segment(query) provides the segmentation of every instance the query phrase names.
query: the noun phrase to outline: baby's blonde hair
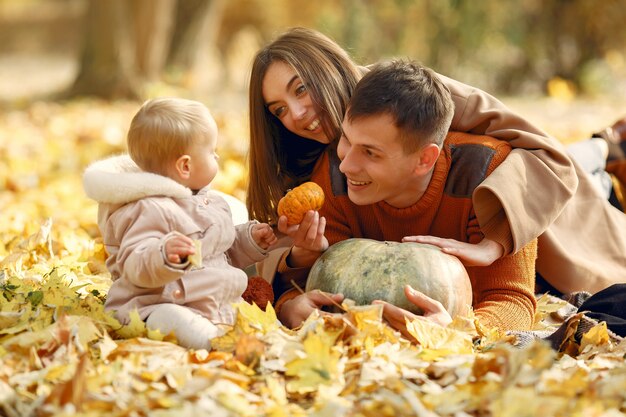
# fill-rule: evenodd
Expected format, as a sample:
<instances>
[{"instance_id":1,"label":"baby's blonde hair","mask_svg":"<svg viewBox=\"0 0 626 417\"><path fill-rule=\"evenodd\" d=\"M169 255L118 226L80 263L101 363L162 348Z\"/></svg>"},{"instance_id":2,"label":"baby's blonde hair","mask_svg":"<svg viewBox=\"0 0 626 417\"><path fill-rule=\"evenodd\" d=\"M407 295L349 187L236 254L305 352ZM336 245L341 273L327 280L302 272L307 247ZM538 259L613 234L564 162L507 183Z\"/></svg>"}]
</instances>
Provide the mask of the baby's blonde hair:
<instances>
[{"instance_id":1,"label":"baby's blonde hair","mask_svg":"<svg viewBox=\"0 0 626 417\"><path fill-rule=\"evenodd\" d=\"M168 163L183 155L195 144L203 144L217 134L216 124L207 107L196 101L178 98L158 98L146 101L133 118L127 136L127 143L129 155L138 166L145 171L165 175Z\"/></svg>"}]
</instances>

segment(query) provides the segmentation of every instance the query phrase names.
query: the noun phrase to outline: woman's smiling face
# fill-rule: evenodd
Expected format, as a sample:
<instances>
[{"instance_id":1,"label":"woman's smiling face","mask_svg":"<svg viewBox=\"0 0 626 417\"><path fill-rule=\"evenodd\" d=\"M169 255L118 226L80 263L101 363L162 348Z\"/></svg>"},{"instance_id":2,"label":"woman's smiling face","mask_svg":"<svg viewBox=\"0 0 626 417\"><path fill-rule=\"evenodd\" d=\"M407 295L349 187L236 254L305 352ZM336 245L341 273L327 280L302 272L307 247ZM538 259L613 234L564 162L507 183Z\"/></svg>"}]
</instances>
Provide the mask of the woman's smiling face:
<instances>
[{"instance_id":1,"label":"woman's smiling face","mask_svg":"<svg viewBox=\"0 0 626 417\"><path fill-rule=\"evenodd\" d=\"M266 107L287 129L296 135L322 143L330 143L324 130L319 116L307 88L294 69L286 63L281 61L274 61L268 68L262 82L262 92Z\"/></svg>"}]
</instances>

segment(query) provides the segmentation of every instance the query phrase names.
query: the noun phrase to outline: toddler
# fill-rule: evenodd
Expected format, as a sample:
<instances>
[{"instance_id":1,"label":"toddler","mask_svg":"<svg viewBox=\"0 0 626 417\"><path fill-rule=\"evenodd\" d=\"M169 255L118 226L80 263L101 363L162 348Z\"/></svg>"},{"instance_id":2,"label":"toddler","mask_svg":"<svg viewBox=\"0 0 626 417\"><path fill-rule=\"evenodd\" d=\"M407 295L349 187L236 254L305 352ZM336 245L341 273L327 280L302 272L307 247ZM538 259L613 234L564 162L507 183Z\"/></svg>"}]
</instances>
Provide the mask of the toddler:
<instances>
[{"instance_id":1,"label":"toddler","mask_svg":"<svg viewBox=\"0 0 626 417\"><path fill-rule=\"evenodd\" d=\"M209 185L218 172L217 153L217 126L208 109L199 102L176 98L161 98L147 101L132 119L127 138L129 155L117 156L93 163L85 171L83 179L86 194L99 203L98 222L109 257L106 262L113 281L105 305L106 309L113 310L120 321L128 323L130 311L137 309L149 329L159 329L164 335L173 331L181 347L210 349L211 339L221 334L218 324L233 324L236 315L230 303L239 302L249 280L242 268L266 258L268 247L278 240L269 225L252 221L234 226L228 204L217 192L211 190ZM201 254L196 254L197 248L201 248Z\"/></svg>"}]
</instances>

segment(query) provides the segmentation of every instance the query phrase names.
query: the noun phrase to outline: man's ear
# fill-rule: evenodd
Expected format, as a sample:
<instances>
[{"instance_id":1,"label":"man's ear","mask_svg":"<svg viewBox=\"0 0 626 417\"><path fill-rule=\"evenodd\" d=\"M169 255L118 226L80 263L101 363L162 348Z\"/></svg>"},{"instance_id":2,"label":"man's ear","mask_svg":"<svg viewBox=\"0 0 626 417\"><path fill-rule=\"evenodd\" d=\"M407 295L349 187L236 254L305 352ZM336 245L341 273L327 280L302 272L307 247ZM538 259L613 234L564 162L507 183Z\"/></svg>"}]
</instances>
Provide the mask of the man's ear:
<instances>
[{"instance_id":1,"label":"man's ear","mask_svg":"<svg viewBox=\"0 0 626 417\"><path fill-rule=\"evenodd\" d=\"M431 143L421 148L418 152L418 157L415 169L415 173L418 175L424 175L430 171L433 167L437 160L439 156L441 151L440 147L435 144Z\"/></svg>"},{"instance_id":2,"label":"man's ear","mask_svg":"<svg viewBox=\"0 0 626 417\"><path fill-rule=\"evenodd\" d=\"M191 172L191 157L188 155L183 155L176 159L174 167L176 173L181 179L186 180L190 178Z\"/></svg>"}]
</instances>

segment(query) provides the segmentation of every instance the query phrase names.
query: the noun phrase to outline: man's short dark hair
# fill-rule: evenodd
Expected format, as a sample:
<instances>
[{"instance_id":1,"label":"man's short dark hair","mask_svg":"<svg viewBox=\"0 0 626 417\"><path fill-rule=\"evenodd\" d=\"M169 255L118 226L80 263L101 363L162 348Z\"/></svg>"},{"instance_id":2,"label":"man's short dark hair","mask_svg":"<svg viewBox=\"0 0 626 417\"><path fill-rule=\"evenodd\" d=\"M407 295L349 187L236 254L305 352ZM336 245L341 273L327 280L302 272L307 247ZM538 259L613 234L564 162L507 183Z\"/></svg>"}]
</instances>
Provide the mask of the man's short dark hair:
<instances>
[{"instance_id":1,"label":"man's short dark hair","mask_svg":"<svg viewBox=\"0 0 626 417\"><path fill-rule=\"evenodd\" d=\"M448 131L454 112L454 105L449 91L435 72L413 61L395 60L375 65L358 83L352 96L346 116L349 122L365 117L383 114L390 114L395 121L396 126L402 133L403 147L406 152L412 153L429 143L442 144Z\"/></svg>"}]
</instances>

